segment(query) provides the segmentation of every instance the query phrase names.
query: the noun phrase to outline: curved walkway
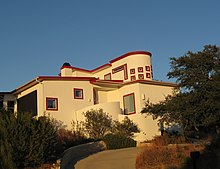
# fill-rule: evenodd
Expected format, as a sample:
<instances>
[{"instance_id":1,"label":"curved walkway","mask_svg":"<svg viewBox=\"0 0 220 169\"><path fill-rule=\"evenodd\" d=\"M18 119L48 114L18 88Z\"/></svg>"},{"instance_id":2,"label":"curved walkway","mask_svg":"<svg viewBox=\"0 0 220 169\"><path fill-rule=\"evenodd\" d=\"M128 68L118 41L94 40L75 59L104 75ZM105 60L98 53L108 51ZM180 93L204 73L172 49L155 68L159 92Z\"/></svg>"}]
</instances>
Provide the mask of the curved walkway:
<instances>
[{"instance_id":1,"label":"curved walkway","mask_svg":"<svg viewBox=\"0 0 220 169\"><path fill-rule=\"evenodd\" d=\"M63 153L63 157L61 161L61 169L135 169L135 162L137 154L141 152L144 148L136 148L136 147L121 149L115 150L111 150L101 151L105 149L104 145L100 142L91 142L93 143L89 143L69 148Z\"/></svg>"},{"instance_id":2,"label":"curved walkway","mask_svg":"<svg viewBox=\"0 0 220 169\"><path fill-rule=\"evenodd\" d=\"M75 169L74 165L80 160L87 157L92 154L96 153L103 150L104 149L104 145L100 142L91 142L93 143L89 143L77 146L72 147L68 149L63 153L63 157L62 157L60 169Z\"/></svg>"},{"instance_id":3,"label":"curved walkway","mask_svg":"<svg viewBox=\"0 0 220 169\"><path fill-rule=\"evenodd\" d=\"M101 152L98 153L90 156L76 163L75 168L76 169L135 169L135 163L137 154L141 152L143 149L144 148L140 148L132 147L133 148L129 148L114 150L109 150Z\"/></svg>"}]
</instances>

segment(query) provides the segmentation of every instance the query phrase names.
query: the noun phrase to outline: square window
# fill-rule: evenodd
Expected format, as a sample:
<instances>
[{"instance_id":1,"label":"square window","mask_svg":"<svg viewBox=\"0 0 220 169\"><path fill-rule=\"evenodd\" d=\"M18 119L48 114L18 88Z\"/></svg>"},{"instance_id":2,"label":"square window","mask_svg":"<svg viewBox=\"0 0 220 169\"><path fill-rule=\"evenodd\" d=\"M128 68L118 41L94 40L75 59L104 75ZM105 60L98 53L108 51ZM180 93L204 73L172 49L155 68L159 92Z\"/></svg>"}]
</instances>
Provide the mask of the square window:
<instances>
[{"instance_id":1,"label":"square window","mask_svg":"<svg viewBox=\"0 0 220 169\"><path fill-rule=\"evenodd\" d=\"M146 78L150 78L151 76L151 74L150 73L146 73Z\"/></svg>"},{"instance_id":2,"label":"square window","mask_svg":"<svg viewBox=\"0 0 220 169\"><path fill-rule=\"evenodd\" d=\"M46 98L46 110L52 110L57 111L58 109L58 98Z\"/></svg>"},{"instance_id":3,"label":"square window","mask_svg":"<svg viewBox=\"0 0 220 169\"><path fill-rule=\"evenodd\" d=\"M150 71L151 67L150 69L150 66L146 66L145 69L146 67L146 71Z\"/></svg>"},{"instance_id":4,"label":"square window","mask_svg":"<svg viewBox=\"0 0 220 169\"><path fill-rule=\"evenodd\" d=\"M83 89L74 88L74 99L83 99Z\"/></svg>"},{"instance_id":5,"label":"square window","mask_svg":"<svg viewBox=\"0 0 220 169\"><path fill-rule=\"evenodd\" d=\"M144 74L139 74L138 77L140 79L144 79Z\"/></svg>"},{"instance_id":6,"label":"square window","mask_svg":"<svg viewBox=\"0 0 220 169\"><path fill-rule=\"evenodd\" d=\"M132 81L136 80L136 76L134 75L132 76L131 77L131 81Z\"/></svg>"},{"instance_id":7,"label":"square window","mask_svg":"<svg viewBox=\"0 0 220 169\"><path fill-rule=\"evenodd\" d=\"M138 72L143 72L143 67L138 67Z\"/></svg>"},{"instance_id":8,"label":"square window","mask_svg":"<svg viewBox=\"0 0 220 169\"><path fill-rule=\"evenodd\" d=\"M135 74L135 69L133 68L134 69L130 69L130 74Z\"/></svg>"}]
</instances>

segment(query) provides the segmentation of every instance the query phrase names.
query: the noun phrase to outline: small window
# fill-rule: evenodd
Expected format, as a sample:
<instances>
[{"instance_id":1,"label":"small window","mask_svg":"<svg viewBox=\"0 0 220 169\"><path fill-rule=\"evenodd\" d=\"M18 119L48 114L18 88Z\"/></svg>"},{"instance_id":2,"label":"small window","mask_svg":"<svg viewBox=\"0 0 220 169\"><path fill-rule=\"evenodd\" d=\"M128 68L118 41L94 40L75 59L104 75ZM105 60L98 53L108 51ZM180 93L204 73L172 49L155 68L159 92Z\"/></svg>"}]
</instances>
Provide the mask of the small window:
<instances>
[{"instance_id":1,"label":"small window","mask_svg":"<svg viewBox=\"0 0 220 169\"><path fill-rule=\"evenodd\" d=\"M127 114L127 115L136 113L135 106L135 100L134 93L133 93L123 96L124 106L124 113Z\"/></svg>"},{"instance_id":2,"label":"small window","mask_svg":"<svg viewBox=\"0 0 220 169\"><path fill-rule=\"evenodd\" d=\"M146 71L150 71L150 66L146 66Z\"/></svg>"},{"instance_id":3,"label":"small window","mask_svg":"<svg viewBox=\"0 0 220 169\"><path fill-rule=\"evenodd\" d=\"M150 78L151 76L151 74L150 73L146 73L146 78Z\"/></svg>"},{"instance_id":4,"label":"small window","mask_svg":"<svg viewBox=\"0 0 220 169\"><path fill-rule=\"evenodd\" d=\"M136 76L134 75L132 76L131 77L131 81L132 81L136 80Z\"/></svg>"},{"instance_id":5,"label":"small window","mask_svg":"<svg viewBox=\"0 0 220 169\"><path fill-rule=\"evenodd\" d=\"M138 72L143 72L143 67L138 67Z\"/></svg>"},{"instance_id":6,"label":"small window","mask_svg":"<svg viewBox=\"0 0 220 169\"><path fill-rule=\"evenodd\" d=\"M46 109L48 110L52 110L57 111L58 109L58 98L46 98Z\"/></svg>"},{"instance_id":7,"label":"small window","mask_svg":"<svg viewBox=\"0 0 220 169\"><path fill-rule=\"evenodd\" d=\"M83 89L74 88L74 99L83 99Z\"/></svg>"},{"instance_id":8,"label":"small window","mask_svg":"<svg viewBox=\"0 0 220 169\"><path fill-rule=\"evenodd\" d=\"M138 77L140 79L144 79L144 74L139 74Z\"/></svg>"},{"instance_id":9,"label":"small window","mask_svg":"<svg viewBox=\"0 0 220 169\"><path fill-rule=\"evenodd\" d=\"M130 69L130 74L135 74L135 69L133 68L134 69Z\"/></svg>"},{"instance_id":10,"label":"small window","mask_svg":"<svg viewBox=\"0 0 220 169\"><path fill-rule=\"evenodd\" d=\"M104 80L111 80L111 73L107 73L109 74L104 75Z\"/></svg>"}]
</instances>

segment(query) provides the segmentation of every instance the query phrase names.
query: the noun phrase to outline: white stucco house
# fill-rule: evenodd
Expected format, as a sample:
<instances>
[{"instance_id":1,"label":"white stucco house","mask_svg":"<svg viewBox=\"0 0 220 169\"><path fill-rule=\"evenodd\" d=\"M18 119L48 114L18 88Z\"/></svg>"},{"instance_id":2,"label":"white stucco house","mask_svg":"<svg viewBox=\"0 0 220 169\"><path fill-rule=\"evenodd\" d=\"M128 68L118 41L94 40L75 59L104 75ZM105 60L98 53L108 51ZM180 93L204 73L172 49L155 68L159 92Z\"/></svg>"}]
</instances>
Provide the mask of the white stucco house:
<instances>
[{"instance_id":1,"label":"white stucco house","mask_svg":"<svg viewBox=\"0 0 220 169\"><path fill-rule=\"evenodd\" d=\"M64 122L70 128L72 120L77 121L81 121L85 119L82 113L88 110L101 108L116 120L123 120L126 115L137 124L142 131L134 138L139 141L143 141L147 139L151 139L156 135L160 134L159 128L157 124L157 120L153 120L151 116L147 116L140 113L148 98L150 102L157 102L163 100L168 94L172 94L173 89L177 85L173 83L154 81L151 60L151 53L146 51L135 51L127 53L112 60L110 62L92 70L88 70L71 66L69 63L64 63L60 70L60 74L57 76L39 76L27 83L11 92L0 92L0 106L7 108L7 103L14 104L13 110L23 112L32 112L37 116L41 116L49 114L53 117Z\"/></svg>"}]
</instances>

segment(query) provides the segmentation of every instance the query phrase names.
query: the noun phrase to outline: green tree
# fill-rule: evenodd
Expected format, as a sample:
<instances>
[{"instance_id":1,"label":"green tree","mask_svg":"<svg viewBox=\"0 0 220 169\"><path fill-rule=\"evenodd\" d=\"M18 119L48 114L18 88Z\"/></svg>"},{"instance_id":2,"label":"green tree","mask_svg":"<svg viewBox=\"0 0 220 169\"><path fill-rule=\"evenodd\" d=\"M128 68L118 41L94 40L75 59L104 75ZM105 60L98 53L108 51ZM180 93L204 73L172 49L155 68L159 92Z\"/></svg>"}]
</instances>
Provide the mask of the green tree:
<instances>
[{"instance_id":1,"label":"green tree","mask_svg":"<svg viewBox=\"0 0 220 169\"><path fill-rule=\"evenodd\" d=\"M153 104L148 101L145 107L142 111L142 113L147 113L151 115L155 118L159 117L162 122L170 123L175 122L181 125L184 130L195 128L193 129L199 130L200 127L212 127L220 124L220 103L219 105L220 97L220 51L219 47L212 45L206 45L203 50L195 53L190 51L185 55L178 58L171 58L171 71L167 74L169 78L175 78L178 85L177 89L172 96L168 96L165 100L155 104Z\"/></svg>"},{"instance_id":2,"label":"green tree","mask_svg":"<svg viewBox=\"0 0 220 169\"><path fill-rule=\"evenodd\" d=\"M85 112L84 111L85 120L84 124L86 131L88 134L90 138L97 139L103 138L103 136L111 131L112 125L112 119L108 114L103 111L103 109L98 109L100 110L92 110Z\"/></svg>"},{"instance_id":3,"label":"green tree","mask_svg":"<svg viewBox=\"0 0 220 169\"><path fill-rule=\"evenodd\" d=\"M0 164L1 168L7 168L12 169L38 166L44 162L48 162L55 159L56 152L55 151L55 147L57 144L57 138L56 129L50 119L46 117L42 117L37 119L33 118L30 113L17 113L16 116L13 112L1 111L0 114L0 157L1 161Z\"/></svg>"},{"instance_id":4,"label":"green tree","mask_svg":"<svg viewBox=\"0 0 220 169\"><path fill-rule=\"evenodd\" d=\"M139 133L140 131L140 130L137 125L138 124L136 124L126 116L122 122L116 121L114 121L113 129L113 133L118 135L122 135L128 137L133 137L134 133Z\"/></svg>"}]
</instances>

